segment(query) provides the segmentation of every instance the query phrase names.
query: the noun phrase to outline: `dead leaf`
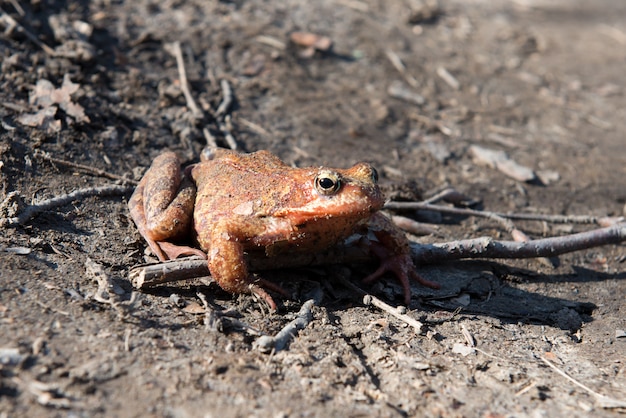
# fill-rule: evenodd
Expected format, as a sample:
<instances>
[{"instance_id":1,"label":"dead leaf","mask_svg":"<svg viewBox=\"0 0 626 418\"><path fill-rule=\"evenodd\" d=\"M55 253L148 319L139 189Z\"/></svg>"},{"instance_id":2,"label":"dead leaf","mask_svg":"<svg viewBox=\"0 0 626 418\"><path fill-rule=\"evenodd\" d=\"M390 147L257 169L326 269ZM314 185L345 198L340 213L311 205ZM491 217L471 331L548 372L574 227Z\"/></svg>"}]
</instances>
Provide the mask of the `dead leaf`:
<instances>
[{"instance_id":1,"label":"dead leaf","mask_svg":"<svg viewBox=\"0 0 626 418\"><path fill-rule=\"evenodd\" d=\"M205 308L200 305L196 302L190 302L189 304L185 306L182 310L187 313L196 314L203 314L206 312Z\"/></svg>"},{"instance_id":2,"label":"dead leaf","mask_svg":"<svg viewBox=\"0 0 626 418\"><path fill-rule=\"evenodd\" d=\"M61 121L54 118L57 112L57 106L51 106L40 110L38 112L31 114L25 114L19 115L16 119L17 122L23 125L41 129L50 133L59 132L61 129Z\"/></svg>"},{"instance_id":3,"label":"dead leaf","mask_svg":"<svg viewBox=\"0 0 626 418\"><path fill-rule=\"evenodd\" d=\"M66 74L61 87L57 89L51 82L45 79L39 80L30 95L29 101L32 106L42 108L37 113L28 115L23 115L18 118L18 122L28 126L40 127L47 130L51 124L45 117L52 118L56 115L57 105L69 116L79 123L87 123L91 120L85 115L84 108L78 104L72 101L71 96L79 90L80 85L72 82L68 74ZM57 127L60 129L60 120Z\"/></svg>"},{"instance_id":4,"label":"dead leaf","mask_svg":"<svg viewBox=\"0 0 626 418\"><path fill-rule=\"evenodd\" d=\"M473 144L469 149L474 159L475 163L488 166L497 169L504 174L516 180L526 182L534 180L536 176L532 169L519 164L510 158L506 152L482 147Z\"/></svg>"}]
</instances>

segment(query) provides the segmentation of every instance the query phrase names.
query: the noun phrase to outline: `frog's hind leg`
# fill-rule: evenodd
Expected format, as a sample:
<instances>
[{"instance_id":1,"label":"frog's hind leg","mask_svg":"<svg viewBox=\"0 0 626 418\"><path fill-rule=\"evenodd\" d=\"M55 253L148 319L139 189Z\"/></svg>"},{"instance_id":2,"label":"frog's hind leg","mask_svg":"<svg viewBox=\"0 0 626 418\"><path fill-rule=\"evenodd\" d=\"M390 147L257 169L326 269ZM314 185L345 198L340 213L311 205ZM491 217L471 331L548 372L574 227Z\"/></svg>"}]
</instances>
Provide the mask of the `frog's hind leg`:
<instances>
[{"instance_id":1,"label":"frog's hind leg","mask_svg":"<svg viewBox=\"0 0 626 418\"><path fill-rule=\"evenodd\" d=\"M130 213L140 232L158 258L162 261L182 255L192 254L199 255L203 252L189 247L179 247L168 241L189 237L196 191L195 186L190 179L181 175L180 162L174 153L167 152L158 156L144 176L129 201Z\"/></svg>"}]
</instances>

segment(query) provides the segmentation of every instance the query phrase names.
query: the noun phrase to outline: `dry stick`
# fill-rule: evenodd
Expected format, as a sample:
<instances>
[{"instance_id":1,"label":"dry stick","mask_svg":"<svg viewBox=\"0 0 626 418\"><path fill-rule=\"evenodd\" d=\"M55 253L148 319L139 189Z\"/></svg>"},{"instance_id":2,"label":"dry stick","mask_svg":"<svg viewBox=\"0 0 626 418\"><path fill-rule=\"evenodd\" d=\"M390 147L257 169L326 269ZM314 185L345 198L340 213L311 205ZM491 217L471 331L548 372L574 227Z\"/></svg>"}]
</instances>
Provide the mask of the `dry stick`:
<instances>
[{"instance_id":1,"label":"dry stick","mask_svg":"<svg viewBox=\"0 0 626 418\"><path fill-rule=\"evenodd\" d=\"M229 83L225 78L220 81L220 86L222 90L223 95L223 99L216 111L215 114L217 118L224 116L228 111L232 103L232 90Z\"/></svg>"},{"instance_id":2,"label":"dry stick","mask_svg":"<svg viewBox=\"0 0 626 418\"><path fill-rule=\"evenodd\" d=\"M185 66L180 44L181 43L177 41L170 44L170 52L175 56L181 85L181 89L183 93L188 106L195 118L202 119L203 113L197 105L189 89ZM222 80L220 84L223 92L223 100L216 112L216 119L218 127L223 134L228 145L232 150L237 149L236 141L227 125L231 121L226 117L226 124L222 119L232 102L232 90L227 80ZM204 129L203 132L209 146L215 143L214 139L208 130Z\"/></svg>"},{"instance_id":3,"label":"dry stick","mask_svg":"<svg viewBox=\"0 0 626 418\"><path fill-rule=\"evenodd\" d=\"M345 278L340 278L340 280L344 286L348 287L359 294L363 295L363 303L366 305L372 305L390 314L400 320L413 327L417 333L422 333L423 324L419 321L413 318L396 308L386 303L380 299L368 293Z\"/></svg>"},{"instance_id":4,"label":"dry stick","mask_svg":"<svg viewBox=\"0 0 626 418\"><path fill-rule=\"evenodd\" d=\"M626 241L626 223L621 223L612 226L569 235L532 240L524 242L510 241L497 241L490 237L482 237L474 239L458 240L445 243L423 244L412 246L412 257L418 263L435 263L463 259L479 258L498 259L512 259L546 257L551 257L571 252L611 244L615 244Z\"/></svg>"},{"instance_id":5,"label":"dry stick","mask_svg":"<svg viewBox=\"0 0 626 418\"><path fill-rule=\"evenodd\" d=\"M0 219L0 226L17 226L25 223L35 216L45 211L66 205L74 201L93 196L114 196L128 194L134 190L134 186L116 185L105 185L107 186L92 187L79 189L67 194L44 200L36 204L28 206L23 212L16 217L10 218Z\"/></svg>"},{"instance_id":6,"label":"dry stick","mask_svg":"<svg viewBox=\"0 0 626 418\"><path fill-rule=\"evenodd\" d=\"M239 117L237 120L242 124L246 126L258 134L262 136L270 137L271 135L272 134L261 126L244 118Z\"/></svg>"},{"instance_id":7,"label":"dry stick","mask_svg":"<svg viewBox=\"0 0 626 418\"><path fill-rule=\"evenodd\" d=\"M196 278L204 278L210 275L206 260L196 257L186 257L184 258L149 264L143 264L132 267L128 274L129 279L135 289L144 290L163 284L178 281ZM365 261L370 259L368 253L361 248L356 247L336 246L324 252L313 254L283 254L273 258L257 257L252 257L247 260L251 271L258 271L287 268L336 264L344 262Z\"/></svg>"},{"instance_id":8,"label":"dry stick","mask_svg":"<svg viewBox=\"0 0 626 418\"><path fill-rule=\"evenodd\" d=\"M186 72L184 61L180 45L180 42L177 41L170 44L171 50L170 52L174 55L177 62L177 66L181 85L181 89L184 95L187 105L191 111L194 117L201 119L203 115L190 92Z\"/></svg>"},{"instance_id":9,"label":"dry stick","mask_svg":"<svg viewBox=\"0 0 626 418\"><path fill-rule=\"evenodd\" d=\"M34 155L42 158L47 161L57 164L66 166L85 171L98 176L120 181L136 185L138 182L134 180L105 171L94 167L72 162L70 161L59 159L52 157L47 153L38 151Z\"/></svg>"},{"instance_id":10,"label":"dry stick","mask_svg":"<svg viewBox=\"0 0 626 418\"><path fill-rule=\"evenodd\" d=\"M469 200L469 198L460 192L455 189L451 188L447 188L434 195L420 203L426 203L433 204L439 201L444 200L450 202L455 201L457 202L465 200Z\"/></svg>"},{"instance_id":11,"label":"dry stick","mask_svg":"<svg viewBox=\"0 0 626 418\"><path fill-rule=\"evenodd\" d=\"M476 211L469 209L464 209L453 207L438 205L433 205L429 202L441 200L446 197L450 192L448 189L443 191L424 202L388 202L385 206L385 208L394 209L401 209L405 208L405 203L421 207L422 208L439 212L470 215L471 214L467 211L476 212L475 216L485 217L498 223L504 228L506 232L512 235L516 241L528 241L528 238L519 230L515 226L512 221L493 212L485 211ZM449 211L449 209L453 209L455 211ZM396 207L401 204L403 206ZM462 214L458 212L462 210ZM414 209L412 206L410 209Z\"/></svg>"},{"instance_id":12,"label":"dry stick","mask_svg":"<svg viewBox=\"0 0 626 418\"><path fill-rule=\"evenodd\" d=\"M218 147L217 142L215 138L206 127L204 128L203 129L203 134L207 142L207 147L211 149L219 148Z\"/></svg>"},{"instance_id":13,"label":"dry stick","mask_svg":"<svg viewBox=\"0 0 626 418\"><path fill-rule=\"evenodd\" d=\"M225 118L225 122L220 119L217 120L218 126L223 135L226 142L230 149L235 150L238 148L236 141L234 137L231 132L231 129L229 128L230 122L230 116L226 114Z\"/></svg>"},{"instance_id":14,"label":"dry stick","mask_svg":"<svg viewBox=\"0 0 626 418\"><path fill-rule=\"evenodd\" d=\"M11 4L22 18L23 17L25 16L25 11L17 1L18 0L9 0Z\"/></svg>"},{"instance_id":15,"label":"dry stick","mask_svg":"<svg viewBox=\"0 0 626 418\"><path fill-rule=\"evenodd\" d=\"M18 31L22 33L30 40L38 46L47 54L51 56L55 56L56 52L50 47L41 41L34 35L27 30L25 28L9 15L3 11L0 15L0 20L6 20L7 24L14 28L17 28Z\"/></svg>"},{"instance_id":16,"label":"dry stick","mask_svg":"<svg viewBox=\"0 0 626 418\"><path fill-rule=\"evenodd\" d=\"M438 212L454 214L487 218L499 217L514 220L542 221L554 223L601 224L609 225L624 221L624 217L608 217L580 216L529 214L511 213L502 213L461 208L418 202L389 202L385 204L385 209L406 210L428 210Z\"/></svg>"},{"instance_id":17,"label":"dry stick","mask_svg":"<svg viewBox=\"0 0 626 418\"><path fill-rule=\"evenodd\" d=\"M417 81L412 75L408 73L405 65L400 58L396 52L388 48L385 52L387 57L396 70L404 77L408 84L414 87L419 87L419 83Z\"/></svg>"},{"instance_id":18,"label":"dry stick","mask_svg":"<svg viewBox=\"0 0 626 418\"><path fill-rule=\"evenodd\" d=\"M230 149L235 150L238 148L236 141L232 133L230 115L226 114L230 108L233 99L232 94L232 90L230 84L225 78L220 81L221 90L222 88L223 99L218 108L215 115L218 127L224 136L226 142Z\"/></svg>"},{"instance_id":19,"label":"dry stick","mask_svg":"<svg viewBox=\"0 0 626 418\"><path fill-rule=\"evenodd\" d=\"M541 355L540 359L546 364L562 376L568 380L586 391L591 394L595 396L601 407L606 408L626 408L626 401L614 399L605 395L603 395L593 390L592 389L576 380L558 368L551 362Z\"/></svg>"},{"instance_id":20,"label":"dry stick","mask_svg":"<svg viewBox=\"0 0 626 418\"><path fill-rule=\"evenodd\" d=\"M487 237L430 244L412 244L412 257L417 264L438 263L462 259L511 259L545 257L550 257L575 251L626 241L626 223L621 223L612 226L564 236L532 240L526 242L500 241ZM136 266L129 273L129 278L136 289L146 289L163 283L205 276L210 274L205 260L183 259L150 265ZM363 262L371 259L368 253L356 247L336 246L325 252L313 255L305 254L288 254L266 259L250 258L250 267L253 271L291 267Z\"/></svg>"},{"instance_id":21,"label":"dry stick","mask_svg":"<svg viewBox=\"0 0 626 418\"><path fill-rule=\"evenodd\" d=\"M312 314L311 310L315 303L313 299L310 299L303 304L297 315L296 319L290 322L284 327L274 336L262 336L257 339L254 344L258 350L265 353L281 351L295 335L297 331L306 327L312 321Z\"/></svg>"}]
</instances>

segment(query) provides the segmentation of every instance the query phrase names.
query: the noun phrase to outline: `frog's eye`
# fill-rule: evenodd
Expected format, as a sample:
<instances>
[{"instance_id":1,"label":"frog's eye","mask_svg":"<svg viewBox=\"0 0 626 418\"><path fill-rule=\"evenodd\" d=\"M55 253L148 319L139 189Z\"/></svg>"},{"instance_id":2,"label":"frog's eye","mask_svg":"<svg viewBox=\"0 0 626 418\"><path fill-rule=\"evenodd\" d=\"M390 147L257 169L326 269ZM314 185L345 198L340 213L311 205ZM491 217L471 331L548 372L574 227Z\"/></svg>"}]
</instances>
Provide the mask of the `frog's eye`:
<instances>
[{"instance_id":1,"label":"frog's eye","mask_svg":"<svg viewBox=\"0 0 626 418\"><path fill-rule=\"evenodd\" d=\"M374 184L377 184L378 182L379 176L377 170L373 167L371 167L372 172L371 174L371 178Z\"/></svg>"},{"instance_id":2,"label":"frog's eye","mask_svg":"<svg viewBox=\"0 0 626 418\"><path fill-rule=\"evenodd\" d=\"M341 184L340 176L336 173L328 171L324 171L319 173L315 180L315 187L318 192L323 195L331 195L339 190Z\"/></svg>"}]
</instances>

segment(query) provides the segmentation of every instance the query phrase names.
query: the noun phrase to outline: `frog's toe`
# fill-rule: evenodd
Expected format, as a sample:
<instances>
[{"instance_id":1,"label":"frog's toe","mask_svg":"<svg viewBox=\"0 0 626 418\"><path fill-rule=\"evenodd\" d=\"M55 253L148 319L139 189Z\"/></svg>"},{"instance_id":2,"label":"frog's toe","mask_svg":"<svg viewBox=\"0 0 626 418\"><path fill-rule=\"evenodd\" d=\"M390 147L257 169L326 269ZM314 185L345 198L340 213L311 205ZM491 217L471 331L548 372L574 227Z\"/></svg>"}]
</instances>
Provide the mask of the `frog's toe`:
<instances>
[{"instance_id":1,"label":"frog's toe","mask_svg":"<svg viewBox=\"0 0 626 418\"><path fill-rule=\"evenodd\" d=\"M378 269L373 273L363 279L363 282L368 284L380 278L385 273L390 272L394 274L399 281L403 289L404 297L404 302L407 306L410 304L411 294L409 279L412 279L427 287L437 289L441 287L438 283L425 279L414 270L414 266L411 260L404 256L400 255L383 259Z\"/></svg>"},{"instance_id":2,"label":"frog's toe","mask_svg":"<svg viewBox=\"0 0 626 418\"><path fill-rule=\"evenodd\" d=\"M167 259L173 260L181 256L198 256L201 258L206 259L207 257L206 253L199 249L186 246L182 246L163 241L156 243L163 254L167 255ZM163 261L160 255L159 258Z\"/></svg>"},{"instance_id":3,"label":"frog's toe","mask_svg":"<svg viewBox=\"0 0 626 418\"><path fill-rule=\"evenodd\" d=\"M439 289L442 287L439 283L426 279L417 273L415 270L411 270L411 278L419 283L424 286L434 289Z\"/></svg>"},{"instance_id":4,"label":"frog's toe","mask_svg":"<svg viewBox=\"0 0 626 418\"><path fill-rule=\"evenodd\" d=\"M277 310L276 304L271 296L267 291L268 290L277 293L286 298L290 298L291 296L284 288L270 281L260 278L256 278L254 283L250 284L250 291L265 300L273 311Z\"/></svg>"},{"instance_id":5,"label":"frog's toe","mask_svg":"<svg viewBox=\"0 0 626 418\"><path fill-rule=\"evenodd\" d=\"M256 295L265 301L269 306L272 311L277 311L277 306L272 296L263 288L255 284L250 284L249 289L250 287L250 292Z\"/></svg>"}]
</instances>

